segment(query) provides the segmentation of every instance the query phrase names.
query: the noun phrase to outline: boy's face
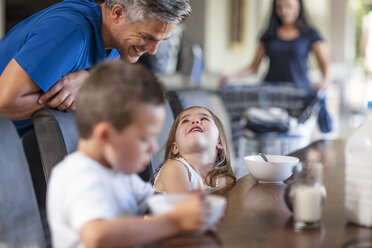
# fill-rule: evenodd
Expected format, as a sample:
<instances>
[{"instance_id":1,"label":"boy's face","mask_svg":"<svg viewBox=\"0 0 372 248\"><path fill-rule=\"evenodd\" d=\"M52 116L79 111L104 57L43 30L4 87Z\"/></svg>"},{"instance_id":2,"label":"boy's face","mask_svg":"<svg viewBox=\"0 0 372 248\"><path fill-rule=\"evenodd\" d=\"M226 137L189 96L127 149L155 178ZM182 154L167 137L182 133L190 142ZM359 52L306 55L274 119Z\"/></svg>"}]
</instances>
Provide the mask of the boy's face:
<instances>
[{"instance_id":1,"label":"boy's face","mask_svg":"<svg viewBox=\"0 0 372 248\"><path fill-rule=\"evenodd\" d=\"M165 110L164 105L159 105L143 104L136 107L134 121L121 131L114 129L110 131L109 140L105 150L105 160L115 169L125 174L139 173L144 170L150 161L150 155L157 150L157 143L156 138L162 127L165 117Z\"/></svg>"}]
</instances>

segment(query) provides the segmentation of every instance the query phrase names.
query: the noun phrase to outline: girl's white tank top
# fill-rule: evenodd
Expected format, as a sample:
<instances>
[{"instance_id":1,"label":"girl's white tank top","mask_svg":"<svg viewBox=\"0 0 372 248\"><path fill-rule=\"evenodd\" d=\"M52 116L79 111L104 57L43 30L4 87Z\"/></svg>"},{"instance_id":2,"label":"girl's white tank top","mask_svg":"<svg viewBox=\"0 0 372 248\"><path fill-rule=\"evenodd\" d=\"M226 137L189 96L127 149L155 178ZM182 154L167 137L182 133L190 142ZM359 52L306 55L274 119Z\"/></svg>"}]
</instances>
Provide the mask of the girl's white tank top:
<instances>
[{"instance_id":1,"label":"girl's white tank top","mask_svg":"<svg viewBox=\"0 0 372 248\"><path fill-rule=\"evenodd\" d=\"M202 189L203 190L213 191L213 190L222 186L225 184L225 178L217 178L216 185L216 187L215 188L204 184L203 180L199 173L195 171L193 167L183 158L181 157L176 157L178 158L173 158L179 161L185 165L190 174L190 183L193 191L196 190ZM157 177L156 178L154 184L154 188L157 192L161 192L157 190L155 186L156 185ZM160 170L158 173L162 172L161 171L161 168Z\"/></svg>"}]
</instances>

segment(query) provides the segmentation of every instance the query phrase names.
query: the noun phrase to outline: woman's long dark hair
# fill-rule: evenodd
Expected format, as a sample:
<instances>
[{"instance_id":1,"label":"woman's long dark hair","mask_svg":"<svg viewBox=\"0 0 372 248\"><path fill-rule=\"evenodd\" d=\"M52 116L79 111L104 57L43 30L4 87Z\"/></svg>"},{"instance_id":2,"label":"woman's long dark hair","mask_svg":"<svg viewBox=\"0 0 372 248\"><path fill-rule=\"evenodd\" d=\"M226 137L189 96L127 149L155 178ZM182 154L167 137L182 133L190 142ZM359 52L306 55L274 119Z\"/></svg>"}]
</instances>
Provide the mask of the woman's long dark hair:
<instances>
[{"instance_id":1,"label":"woman's long dark hair","mask_svg":"<svg viewBox=\"0 0 372 248\"><path fill-rule=\"evenodd\" d=\"M282 25L282 22L276 12L276 4L277 0L273 0L272 7L272 12L267 29L265 31L261 37L260 41L265 42L271 38L276 35L277 29L278 27ZM301 0L296 0L299 2L300 6L299 14L297 19L295 25L300 31L302 31L308 28L309 28L309 24L305 16L304 9L303 1Z\"/></svg>"}]
</instances>

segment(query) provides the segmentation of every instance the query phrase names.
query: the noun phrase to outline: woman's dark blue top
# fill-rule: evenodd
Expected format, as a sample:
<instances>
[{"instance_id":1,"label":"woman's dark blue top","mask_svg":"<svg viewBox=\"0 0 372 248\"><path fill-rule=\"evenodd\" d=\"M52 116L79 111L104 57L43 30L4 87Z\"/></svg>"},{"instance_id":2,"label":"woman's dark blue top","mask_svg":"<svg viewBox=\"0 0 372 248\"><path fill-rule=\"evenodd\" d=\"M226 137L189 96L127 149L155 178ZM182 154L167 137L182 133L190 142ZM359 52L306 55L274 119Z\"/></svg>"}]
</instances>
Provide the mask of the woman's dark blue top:
<instances>
[{"instance_id":1,"label":"woman's dark blue top","mask_svg":"<svg viewBox=\"0 0 372 248\"><path fill-rule=\"evenodd\" d=\"M278 37L277 33L270 38L264 41L262 41L265 49L266 55L270 58L269 70L264 81L272 83L284 82L289 83L293 83L297 86L310 89L311 85L307 75L308 69L308 55L312 48L312 45L316 42L322 40L320 34L314 29L309 27L301 31L300 34L297 38L290 40L284 40Z\"/></svg>"}]
</instances>

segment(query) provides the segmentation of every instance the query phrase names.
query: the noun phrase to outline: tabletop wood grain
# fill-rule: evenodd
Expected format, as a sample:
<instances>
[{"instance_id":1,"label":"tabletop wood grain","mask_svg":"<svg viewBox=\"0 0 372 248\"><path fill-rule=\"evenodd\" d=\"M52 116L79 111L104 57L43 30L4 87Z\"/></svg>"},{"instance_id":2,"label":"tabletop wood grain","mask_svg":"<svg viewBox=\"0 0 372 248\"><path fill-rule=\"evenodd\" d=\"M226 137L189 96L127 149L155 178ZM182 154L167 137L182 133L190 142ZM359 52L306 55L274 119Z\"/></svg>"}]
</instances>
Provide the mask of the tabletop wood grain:
<instances>
[{"instance_id":1,"label":"tabletop wood grain","mask_svg":"<svg viewBox=\"0 0 372 248\"><path fill-rule=\"evenodd\" d=\"M214 233L198 233L174 237L148 246L153 247L247 247L255 248L278 247L312 248L325 247L329 248L336 247L350 247L346 243L365 239L372 240L372 229L347 223L344 206L344 181L345 175L344 152L345 142L341 140L319 141L290 155L298 157L302 161L306 161L306 155L311 150L318 151L323 164L323 181L327 191L327 198L323 207L322 224L320 229L296 231L293 226L293 219L291 211L287 207L284 200L284 191L288 184L268 184L258 183L252 176L248 175L238 180L236 185L225 194L228 201L226 215L222 222ZM370 246L361 247L372 247L370 242Z\"/></svg>"}]
</instances>

